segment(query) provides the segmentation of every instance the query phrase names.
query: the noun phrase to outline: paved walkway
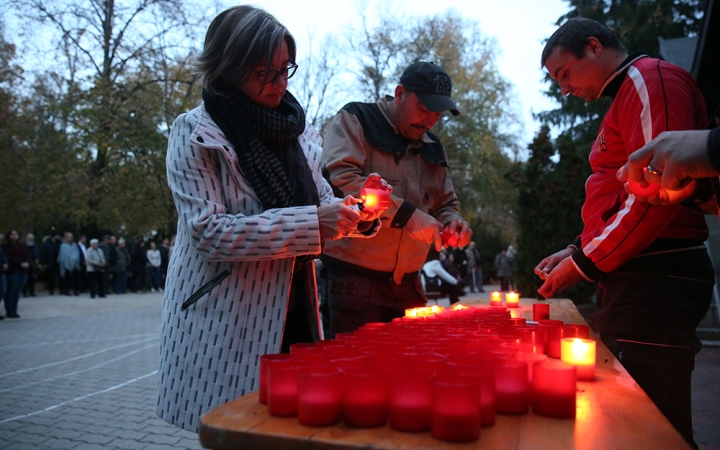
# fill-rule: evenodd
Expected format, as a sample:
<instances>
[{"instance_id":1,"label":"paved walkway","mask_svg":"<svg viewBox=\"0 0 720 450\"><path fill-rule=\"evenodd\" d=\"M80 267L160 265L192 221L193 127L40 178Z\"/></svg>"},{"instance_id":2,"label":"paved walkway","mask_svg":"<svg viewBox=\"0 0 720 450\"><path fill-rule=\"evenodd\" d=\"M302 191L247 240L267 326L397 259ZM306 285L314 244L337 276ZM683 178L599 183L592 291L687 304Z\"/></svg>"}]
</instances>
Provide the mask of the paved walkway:
<instances>
[{"instance_id":1,"label":"paved walkway","mask_svg":"<svg viewBox=\"0 0 720 450\"><path fill-rule=\"evenodd\" d=\"M0 449L152 449L200 449L197 436L167 424L155 415L158 339L162 293L112 295L102 299L92 299L86 294L79 297L47 296L20 299L19 312L21 319L6 319L0 322ZM717 428L720 421L720 347L708 347L699 354L694 380L694 401L696 438L702 449L720 449L720 433ZM486 293L498 287L487 286Z\"/></svg>"}]
</instances>

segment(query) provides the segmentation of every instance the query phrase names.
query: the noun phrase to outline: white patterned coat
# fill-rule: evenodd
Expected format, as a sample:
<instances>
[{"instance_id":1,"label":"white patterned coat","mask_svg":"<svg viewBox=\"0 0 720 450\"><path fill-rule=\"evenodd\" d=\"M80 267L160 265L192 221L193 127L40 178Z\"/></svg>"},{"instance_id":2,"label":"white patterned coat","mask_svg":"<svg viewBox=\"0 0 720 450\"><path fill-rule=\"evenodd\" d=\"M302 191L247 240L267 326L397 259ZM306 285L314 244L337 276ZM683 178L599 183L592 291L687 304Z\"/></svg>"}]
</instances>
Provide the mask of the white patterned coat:
<instances>
[{"instance_id":1,"label":"white patterned coat","mask_svg":"<svg viewBox=\"0 0 720 450\"><path fill-rule=\"evenodd\" d=\"M262 211L260 202L239 171L237 158L232 146L202 106L178 117L171 130L166 160L168 180L179 215L176 240L169 264L162 316L157 414L164 420L190 431L197 432L200 416L213 408L257 389L259 381L258 364L260 355L279 352L295 256L321 253L317 206L302 206ZM309 164L323 205L337 200L320 172L321 138L308 123L305 133L298 138ZM227 268L232 274L186 311L180 312L181 304L200 287ZM309 298L318 300L313 278Z\"/></svg>"}]
</instances>

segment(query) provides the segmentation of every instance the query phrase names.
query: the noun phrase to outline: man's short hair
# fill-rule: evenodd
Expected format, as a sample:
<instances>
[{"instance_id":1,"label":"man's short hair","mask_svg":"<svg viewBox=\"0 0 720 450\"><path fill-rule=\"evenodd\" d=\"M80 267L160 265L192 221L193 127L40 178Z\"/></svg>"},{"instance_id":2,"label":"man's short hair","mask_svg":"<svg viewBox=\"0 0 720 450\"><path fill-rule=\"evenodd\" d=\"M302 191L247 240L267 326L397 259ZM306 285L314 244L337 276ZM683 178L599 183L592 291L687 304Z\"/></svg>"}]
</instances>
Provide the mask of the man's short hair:
<instances>
[{"instance_id":1,"label":"man's short hair","mask_svg":"<svg viewBox=\"0 0 720 450\"><path fill-rule=\"evenodd\" d=\"M585 55L585 48L591 37L595 37L604 47L622 51L627 51L623 44L619 41L614 30L600 23L590 19L580 17L570 19L554 32L548 40L543 50L541 58L541 67L544 67L547 59L553 51L559 48L572 53L581 60Z\"/></svg>"}]
</instances>

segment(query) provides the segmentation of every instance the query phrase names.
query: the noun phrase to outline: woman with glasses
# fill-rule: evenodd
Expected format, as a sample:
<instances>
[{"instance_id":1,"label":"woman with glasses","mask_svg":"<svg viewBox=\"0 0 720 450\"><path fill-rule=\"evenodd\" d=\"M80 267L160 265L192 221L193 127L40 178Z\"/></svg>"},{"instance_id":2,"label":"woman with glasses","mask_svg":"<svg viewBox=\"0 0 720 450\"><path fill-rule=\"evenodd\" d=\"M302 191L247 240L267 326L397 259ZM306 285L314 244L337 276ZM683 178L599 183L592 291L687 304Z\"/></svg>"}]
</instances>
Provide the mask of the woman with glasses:
<instances>
[{"instance_id":1,"label":"woman with glasses","mask_svg":"<svg viewBox=\"0 0 720 450\"><path fill-rule=\"evenodd\" d=\"M245 5L225 10L211 22L197 66L203 81L203 105L177 118L170 133L167 157L167 178L178 212L177 242L169 263L162 318L158 415L170 423L196 433L202 413L259 388L258 364L260 355L287 351L291 343L315 341L322 338L318 309L313 259L320 253L324 239L373 236L379 227L377 216L356 211L357 198L336 199L320 172L321 138L306 121L303 109L286 87L297 69L295 41L286 28L264 10ZM382 188L388 185L376 175L369 178L370 187Z\"/></svg>"}]
</instances>

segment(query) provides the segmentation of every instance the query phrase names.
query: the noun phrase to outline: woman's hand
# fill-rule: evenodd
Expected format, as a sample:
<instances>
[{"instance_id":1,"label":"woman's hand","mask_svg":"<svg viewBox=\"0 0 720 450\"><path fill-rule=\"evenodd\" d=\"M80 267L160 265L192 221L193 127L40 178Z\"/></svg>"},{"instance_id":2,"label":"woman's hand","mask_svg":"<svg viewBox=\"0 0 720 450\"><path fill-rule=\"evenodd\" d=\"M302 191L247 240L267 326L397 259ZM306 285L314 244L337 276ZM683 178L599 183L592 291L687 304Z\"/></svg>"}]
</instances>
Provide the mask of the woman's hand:
<instances>
[{"instance_id":1,"label":"woman's hand","mask_svg":"<svg viewBox=\"0 0 720 450\"><path fill-rule=\"evenodd\" d=\"M333 240L345 237L351 233L356 229L361 217L360 213L353 210L351 206L356 205L359 201L356 197L348 196L341 202L335 202L317 207L321 238Z\"/></svg>"}]
</instances>

